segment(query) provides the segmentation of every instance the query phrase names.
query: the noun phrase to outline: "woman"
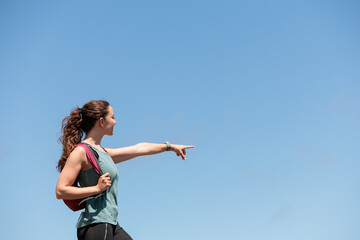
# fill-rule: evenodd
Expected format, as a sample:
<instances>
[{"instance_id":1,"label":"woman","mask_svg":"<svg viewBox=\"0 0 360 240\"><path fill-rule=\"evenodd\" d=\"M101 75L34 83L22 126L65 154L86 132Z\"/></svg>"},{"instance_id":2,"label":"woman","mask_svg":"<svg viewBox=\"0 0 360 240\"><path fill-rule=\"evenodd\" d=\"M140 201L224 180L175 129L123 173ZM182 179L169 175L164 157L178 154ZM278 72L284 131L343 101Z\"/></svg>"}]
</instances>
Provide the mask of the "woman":
<instances>
[{"instance_id":1,"label":"woman","mask_svg":"<svg viewBox=\"0 0 360 240\"><path fill-rule=\"evenodd\" d=\"M113 129L116 123L113 110L108 101L98 100L93 100L83 105L81 108L74 109L62 122L62 134L59 139L63 146L63 151L57 167L60 172L56 188L56 197L59 199L78 199L105 192L106 193L95 199L88 200L85 207L80 216L77 223L77 235L79 240L98 240L96 239L118 240L133 239L119 225L117 221L118 210L117 201L117 192L118 172L115 164L140 156L155 154L170 150L175 152L185 160L186 149L195 146L177 145L166 142L165 144L147 143L140 143L132 146L114 149L101 147L101 141L104 135L113 135ZM105 174L99 176L92 167L87 158L85 149L75 145L81 142L86 143L98 153L99 157L99 165ZM73 186L73 184L77 179L82 187ZM81 141L84 133L86 137Z\"/></svg>"}]
</instances>

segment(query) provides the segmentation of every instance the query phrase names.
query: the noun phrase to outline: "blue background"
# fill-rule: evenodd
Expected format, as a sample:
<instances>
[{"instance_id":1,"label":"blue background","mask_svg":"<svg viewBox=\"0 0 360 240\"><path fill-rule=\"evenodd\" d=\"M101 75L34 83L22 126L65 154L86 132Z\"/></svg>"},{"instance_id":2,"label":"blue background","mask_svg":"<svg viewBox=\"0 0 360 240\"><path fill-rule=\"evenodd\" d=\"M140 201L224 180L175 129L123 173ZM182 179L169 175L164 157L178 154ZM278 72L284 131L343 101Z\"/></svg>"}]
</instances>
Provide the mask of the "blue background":
<instances>
[{"instance_id":1,"label":"blue background","mask_svg":"<svg viewBox=\"0 0 360 240\"><path fill-rule=\"evenodd\" d=\"M113 137L105 136L101 145L111 148L128 146L143 142L161 143L165 141L196 146L188 150L185 162L173 152L140 157L119 164L119 224L136 240L224 239L231 240L360 240L359 174L360 92L360 3L354 0L252 1L157 1L4 1L0 2L0 75L1 85L0 164L1 170L0 239L77 239L75 226L79 213L74 213L54 196L58 173L55 168L62 151L58 140L62 119L74 109L93 99L108 100L114 109L117 122Z\"/></svg>"}]
</instances>

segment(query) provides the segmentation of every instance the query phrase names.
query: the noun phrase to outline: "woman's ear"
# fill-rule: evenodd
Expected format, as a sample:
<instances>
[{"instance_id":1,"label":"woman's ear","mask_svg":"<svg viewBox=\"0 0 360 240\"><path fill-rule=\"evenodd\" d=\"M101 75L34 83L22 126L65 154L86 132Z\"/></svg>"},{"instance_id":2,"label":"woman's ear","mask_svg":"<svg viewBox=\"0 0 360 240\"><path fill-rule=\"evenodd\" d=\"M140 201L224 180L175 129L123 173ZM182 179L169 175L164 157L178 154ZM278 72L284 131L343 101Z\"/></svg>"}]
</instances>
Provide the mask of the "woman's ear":
<instances>
[{"instance_id":1,"label":"woman's ear","mask_svg":"<svg viewBox=\"0 0 360 240\"><path fill-rule=\"evenodd\" d=\"M104 126L104 119L102 116L99 120L99 126L102 127Z\"/></svg>"}]
</instances>

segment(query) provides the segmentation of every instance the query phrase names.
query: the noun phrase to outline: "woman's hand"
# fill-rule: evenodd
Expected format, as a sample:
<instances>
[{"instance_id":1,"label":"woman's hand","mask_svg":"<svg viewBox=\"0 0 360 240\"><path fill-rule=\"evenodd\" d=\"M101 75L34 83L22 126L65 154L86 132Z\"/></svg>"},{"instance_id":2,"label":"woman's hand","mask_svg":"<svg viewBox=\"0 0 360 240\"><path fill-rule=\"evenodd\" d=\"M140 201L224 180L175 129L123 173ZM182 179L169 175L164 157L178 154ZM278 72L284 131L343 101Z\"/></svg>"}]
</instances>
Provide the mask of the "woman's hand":
<instances>
[{"instance_id":1,"label":"woman's hand","mask_svg":"<svg viewBox=\"0 0 360 240\"><path fill-rule=\"evenodd\" d=\"M99 188L100 192L103 192L107 190L111 185L110 174L108 173L104 173L106 174L101 175L99 179L98 178L98 182L97 187Z\"/></svg>"},{"instance_id":2,"label":"woman's hand","mask_svg":"<svg viewBox=\"0 0 360 240\"><path fill-rule=\"evenodd\" d=\"M181 156L183 160L187 160L186 159L185 155L186 153L185 149L192 148L194 148L194 146L187 145L183 145L171 144L171 151L173 151L177 153L177 156Z\"/></svg>"}]
</instances>

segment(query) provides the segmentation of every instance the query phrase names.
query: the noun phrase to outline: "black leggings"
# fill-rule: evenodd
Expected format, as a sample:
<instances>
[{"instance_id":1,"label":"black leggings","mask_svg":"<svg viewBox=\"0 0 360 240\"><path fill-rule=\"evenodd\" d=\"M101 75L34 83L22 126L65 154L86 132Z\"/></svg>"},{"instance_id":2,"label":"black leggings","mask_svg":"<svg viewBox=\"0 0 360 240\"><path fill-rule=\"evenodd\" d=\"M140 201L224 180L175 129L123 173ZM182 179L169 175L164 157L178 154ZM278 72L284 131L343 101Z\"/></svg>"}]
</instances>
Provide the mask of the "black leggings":
<instances>
[{"instance_id":1,"label":"black leggings","mask_svg":"<svg viewBox=\"0 0 360 240\"><path fill-rule=\"evenodd\" d=\"M118 225L120 224L114 225L113 225L109 223L96 223L80 228L77 229L77 234L78 240L132 240L132 239L129 235L123 228Z\"/></svg>"}]
</instances>

